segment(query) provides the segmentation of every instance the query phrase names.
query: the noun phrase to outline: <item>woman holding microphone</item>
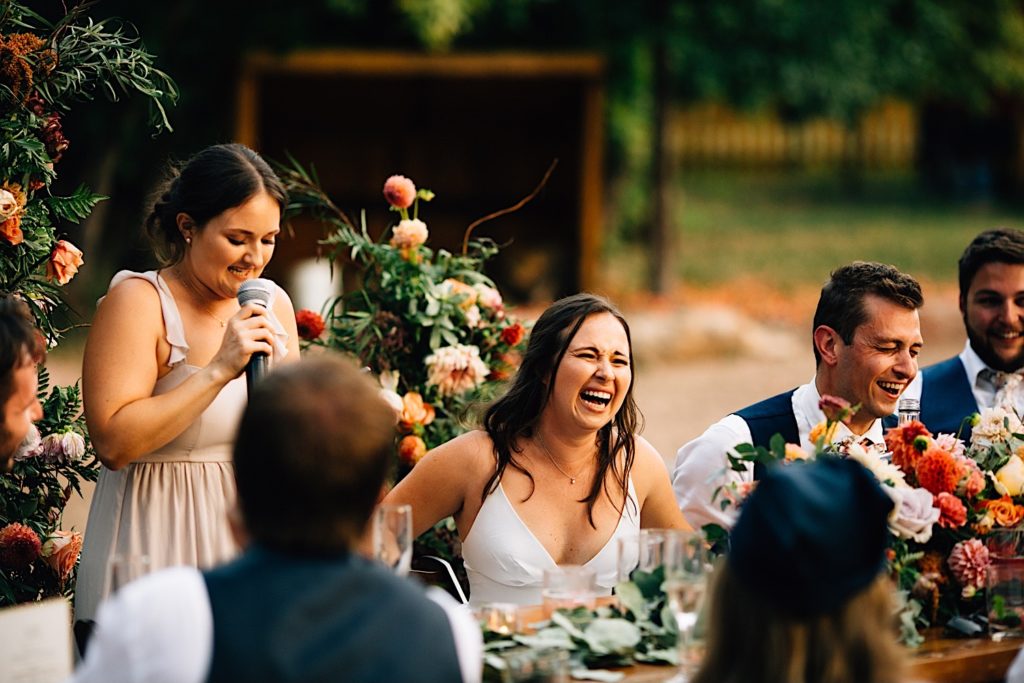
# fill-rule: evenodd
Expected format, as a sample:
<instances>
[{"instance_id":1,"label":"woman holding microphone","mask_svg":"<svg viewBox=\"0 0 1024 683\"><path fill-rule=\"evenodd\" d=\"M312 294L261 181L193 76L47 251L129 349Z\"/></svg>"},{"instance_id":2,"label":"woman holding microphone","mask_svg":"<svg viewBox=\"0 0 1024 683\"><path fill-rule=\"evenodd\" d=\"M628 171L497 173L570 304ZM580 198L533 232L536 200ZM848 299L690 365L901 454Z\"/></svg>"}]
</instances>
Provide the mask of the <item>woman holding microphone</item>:
<instances>
[{"instance_id":1,"label":"woman holding microphone","mask_svg":"<svg viewBox=\"0 0 1024 683\"><path fill-rule=\"evenodd\" d=\"M253 353L265 353L275 364L299 359L293 307L286 293L275 285L269 306L239 305L236 295L242 282L259 277L273 254L288 196L281 182L261 157L243 145L229 144L205 148L172 173L159 193L145 224L162 268L151 272L117 272L98 309L86 345L83 369L84 410L92 440L103 466L91 507L76 591L76 619L88 621L109 589L108 566L113 556L149 557L148 571L172 565L212 566L233 557L237 549L227 522L235 494L230 458L234 431L247 399L244 371Z\"/></svg>"}]
</instances>

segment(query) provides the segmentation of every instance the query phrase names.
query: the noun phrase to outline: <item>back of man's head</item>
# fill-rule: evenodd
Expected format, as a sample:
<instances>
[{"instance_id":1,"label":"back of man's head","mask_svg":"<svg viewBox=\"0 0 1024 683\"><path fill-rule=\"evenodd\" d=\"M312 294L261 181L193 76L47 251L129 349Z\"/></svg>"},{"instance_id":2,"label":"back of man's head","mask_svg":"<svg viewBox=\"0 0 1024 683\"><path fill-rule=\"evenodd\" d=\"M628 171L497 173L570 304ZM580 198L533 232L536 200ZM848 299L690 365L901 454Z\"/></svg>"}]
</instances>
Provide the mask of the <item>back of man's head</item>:
<instances>
[{"instance_id":1,"label":"back of man's head","mask_svg":"<svg viewBox=\"0 0 1024 683\"><path fill-rule=\"evenodd\" d=\"M35 326L31 313L24 302L10 295L1 295L0 300L0 405L6 402L12 391L13 371L26 365L38 363L43 360L45 349L43 341Z\"/></svg>"},{"instance_id":2,"label":"back of man's head","mask_svg":"<svg viewBox=\"0 0 1024 683\"><path fill-rule=\"evenodd\" d=\"M959 289L961 300L966 297L976 274L987 263L1002 263L1014 265L1024 264L1024 232L1010 228L997 228L979 233L966 248L960 258L958 263Z\"/></svg>"},{"instance_id":3,"label":"back of man's head","mask_svg":"<svg viewBox=\"0 0 1024 683\"><path fill-rule=\"evenodd\" d=\"M394 447L395 416L371 378L340 357L330 354L309 358L278 368L254 388L242 418L234 449L234 462L240 509L249 535L259 544L284 552L309 555L332 554L352 546L364 529L384 481Z\"/></svg>"},{"instance_id":4,"label":"back of man's head","mask_svg":"<svg viewBox=\"0 0 1024 683\"><path fill-rule=\"evenodd\" d=\"M874 262L856 261L835 270L822 288L812 326L812 333L820 326L825 325L835 330L846 344L850 344L857 328L867 321L867 311L864 304L865 296L874 295L910 310L919 309L923 304L923 297L920 285L913 277L902 272L893 266ZM820 353L815 345L814 350L816 363L820 362Z\"/></svg>"}]
</instances>

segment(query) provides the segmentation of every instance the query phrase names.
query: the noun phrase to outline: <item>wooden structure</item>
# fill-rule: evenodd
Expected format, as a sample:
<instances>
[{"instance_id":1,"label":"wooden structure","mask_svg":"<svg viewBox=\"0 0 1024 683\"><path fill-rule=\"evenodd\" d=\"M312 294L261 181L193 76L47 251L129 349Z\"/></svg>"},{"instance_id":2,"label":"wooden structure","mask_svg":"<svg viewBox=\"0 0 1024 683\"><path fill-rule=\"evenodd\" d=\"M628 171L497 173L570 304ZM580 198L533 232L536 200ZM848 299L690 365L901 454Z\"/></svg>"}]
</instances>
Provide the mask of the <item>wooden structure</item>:
<instances>
[{"instance_id":1,"label":"wooden structure","mask_svg":"<svg viewBox=\"0 0 1024 683\"><path fill-rule=\"evenodd\" d=\"M514 299L545 299L596 286L602 227L604 59L590 54L539 54L505 53L428 55L424 54L338 51L310 51L285 55L255 54L246 58L238 90L236 139L255 148L271 159L285 160L289 154L306 166L314 165L326 192L355 220L365 207L370 235L379 236L395 215L387 213L381 190L388 175L401 174L434 191L438 197L420 210L431 232L429 247L459 250L464 230L473 220L516 203L535 187L554 158L560 162L545 190L522 210L481 226L473 233L509 245L488 270ZM282 240L270 277L300 257L313 254L320 233L314 229L292 241Z\"/></svg>"}]
</instances>

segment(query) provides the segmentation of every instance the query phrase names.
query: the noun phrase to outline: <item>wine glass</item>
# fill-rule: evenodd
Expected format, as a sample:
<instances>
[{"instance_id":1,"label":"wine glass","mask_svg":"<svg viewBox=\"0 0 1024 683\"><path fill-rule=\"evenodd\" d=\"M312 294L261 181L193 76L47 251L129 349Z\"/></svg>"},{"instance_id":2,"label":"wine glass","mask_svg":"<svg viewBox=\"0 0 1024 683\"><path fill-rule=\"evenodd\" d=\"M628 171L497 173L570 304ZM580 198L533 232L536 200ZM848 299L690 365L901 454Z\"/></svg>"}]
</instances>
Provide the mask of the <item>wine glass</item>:
<instances>
[{"instance_id":1,"label":"wine glass","mask_svg":"<svg viewBox=\"0 0 1024 683\"><path fill-rule=\"evenodd\" d=\"M664 533L663 557L665 572L664 590L678 626L680 670L679 675L672 679L676 683L683 683L692 679L698 668L704 653L703 643L706 626L706 596L712 568L710 552L701 534L694 531L671 530Z\"/></svg>"},{"instance_id":2,"label":"wine glass","mask_svg":"<svg viewBox=\"0 0 1024 683\"><path fill-rule=\"evenodd\" d=\"M410 569L412 554L412 510L410 504L382 505L375 510L373 522L373 549L375 558L401 577L407 575Z\"/></svg>"}]
</instances>

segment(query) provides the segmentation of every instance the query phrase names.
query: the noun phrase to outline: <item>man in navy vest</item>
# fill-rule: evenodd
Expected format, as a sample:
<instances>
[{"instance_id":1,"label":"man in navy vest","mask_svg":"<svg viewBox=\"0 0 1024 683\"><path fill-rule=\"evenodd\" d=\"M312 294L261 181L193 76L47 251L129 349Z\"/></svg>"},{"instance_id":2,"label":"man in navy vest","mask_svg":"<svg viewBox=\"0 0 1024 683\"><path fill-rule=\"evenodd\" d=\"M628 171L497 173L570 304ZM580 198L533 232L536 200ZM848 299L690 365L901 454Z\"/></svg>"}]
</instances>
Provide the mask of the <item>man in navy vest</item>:
<instances>
[{"instance_id":1,"label":"man in navy vest","mask_svg":"<svg viewBox=\"0 0 1024 683\"><path fill-rule=\"evenodd\" d=\"M858 261L835 270L822 289L812 325L812 341L817 370L811 382L728 415L678 451L672 478L677 500L688 522L696 528L713 523L730 529L738 512L733 508L723 509L715 493L723 484L751 482L760 475L752 466L740 473L730 470L726 453L742 442L766 446L773 435L779 432L787 441L811 449L810 431L826 419L818 404L823 395L833 395L862 406L848 424L838 424L832 442L854 437L867 448L884 449L882 418L895 412L898 399L917 374L917 356L922 345L918 311L924 301L918 281L891 266Z\"/></svg>"},{"instance_id":2,"label":"man in navy vest","mask_svg":"<svg viewBox=\"0 0 1024 683\"><path fill-rule=\"evenodd\" d=\"M1024 366L1024 231L1000 228L980 233L966 248L959 260L959 304L968 339L963 350L959 355L923 369L920 377L908 389L905 397L921 399L921 421L934 433L960 433L963 438L970 439L970 424L965 418L983 409L992 408L997 401L1020 414L1022 408L1019 374Z\"/></svg>"},{"instance_id":3,"label":"man in navy vest","mask_svg":"<svg viewBox=\"0 0 1024 683\"><path fill-rule=\"evenodd\" d=\"M235 561L203 573L185 566L161 571L124 587L101 607L85 660L73 681L199 683L204 681L260 683L338 681L373 683L383 681L424 682L479 681L482 674L482 633L469 612L440 591L430 596L421 587L354 553L382 488L394 447L395 415L371 380L340 358L324 354L276 369L251 392L232 454L241 516L232 520L241 543L248 546Z\"/></svg>"}]
</instances>

